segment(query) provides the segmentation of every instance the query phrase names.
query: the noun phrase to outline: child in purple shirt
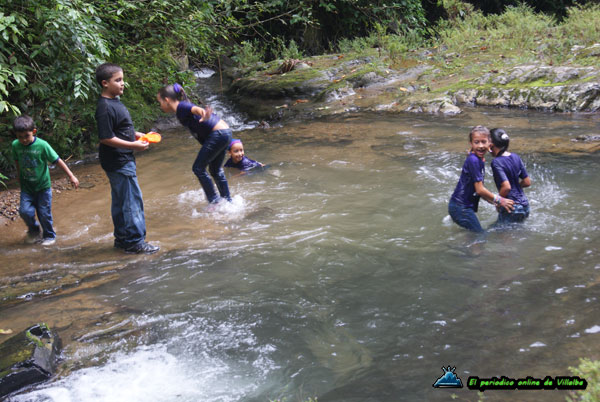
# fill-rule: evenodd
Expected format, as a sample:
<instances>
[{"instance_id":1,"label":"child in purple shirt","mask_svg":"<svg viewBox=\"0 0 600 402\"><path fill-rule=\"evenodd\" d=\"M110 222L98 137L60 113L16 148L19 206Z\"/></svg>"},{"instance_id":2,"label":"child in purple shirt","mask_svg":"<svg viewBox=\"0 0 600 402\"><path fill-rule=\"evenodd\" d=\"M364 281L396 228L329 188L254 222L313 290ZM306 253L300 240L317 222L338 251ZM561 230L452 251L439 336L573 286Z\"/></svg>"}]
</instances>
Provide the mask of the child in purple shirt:
<instances>
[{"instance_id":1,"label":"child in purple shirt","mask_svg":"<svg viewBox=\"0 0 600 402\"><path fill-rule=\"evenodd\" d=\"M227 161L224 166L227 167L237 168L243 172L245 172L258 167L264 167L264 164L250 159L244 155L244 148L241 140L237 139L233 139L230 143L228 150L230 157Z\"/></svg>"},{"instance_id":2,"label":"child in purple shirt","mask_svg":"<svg viewBox=\"0 0 600 402\"><path fill-rule=\"evenodd\" d=\"M460 226L475 232L482 232L484 231L476 215L477 210L480 197L491 203L508 211L512 210L513 201L492 193L484 187L483 183L484 179L484 157L490 148L490 132L485 126L475 126L469 133L470 152L463 165L460 178L450 200L448 210L452 220Z\"/></svg>"},{"instance_id":3,"label":"child in purple shirt","mask_svg":"<svg viewBox=\"0 0 600 402\"><path fill-rule=\"evenodd\" d=\"M495 159L491 163L495 183L500 195L514 201L514 210L510 212L499 208L498 224L504 224L524 221L529 215L530 210L528 200L523 191L523 187L530 187L531 181L523 163L518 155L507 151L509 145L510 139L508 135L503 129L495 128L490 131L492 144L490 150Z\"/></svg>"}]
</instances>

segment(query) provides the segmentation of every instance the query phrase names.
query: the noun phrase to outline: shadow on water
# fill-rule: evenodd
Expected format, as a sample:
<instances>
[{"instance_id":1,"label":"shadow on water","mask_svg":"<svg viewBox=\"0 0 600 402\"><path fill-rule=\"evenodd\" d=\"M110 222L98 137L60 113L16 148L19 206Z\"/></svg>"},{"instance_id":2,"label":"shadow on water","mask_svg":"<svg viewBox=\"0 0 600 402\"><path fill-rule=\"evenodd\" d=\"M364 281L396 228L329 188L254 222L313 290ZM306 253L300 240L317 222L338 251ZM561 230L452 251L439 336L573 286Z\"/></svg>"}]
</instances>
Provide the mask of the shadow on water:
<instances>
[{"instance_id":1,"label":"shadow on water","mask_svg":"<svg viewBox=\"0 0 600 402\"><path fill-rule=\"evenodd\" d=\"M8 399L12 401L143 401L228 401L303 400L317 396L320 401L446 400L450 393L432 388L442 366L455 366L464 383L469 375L519 377L569 375L567 368L598 345L596 305L600 280L599 235L599 154L565 155L527 146L529 138L537 144L560 135L572 137L595 130L596 118L500 110L471 112L460 117L363 115L291 123L281 128L237 131L250 158L272 165L266 171L242 177L228 171L234 201L207 212L205 198L190 168L199 146L185 130L165 130L161 144L138 156L138 176L144 196L149 240L162 248L155 256L125 256L112 248L112 225L109 214L109 188L98 165L81 168L98 178L94 186L55 197L54 216L59 237L55 249L22 245L25 229L19 221L0 233L2 253L0 327L17 331L40 319L61 330L66 347L62 373L53 381ZM532 216L516 231L491 231L481 244L447 217L447 205L464 161L469 127L480 123L506 127L516 140L512 150L522 155L534 185L526 191L532 206ZM520 400L557 400L565 395L558 391L534 391L517 395ZM496 222L496 211L483 201L478 214L485 228ZM478 394L465 389L453 391L464 400L477 400ZM486 400L503 400L507 394L486 392ZM486 184L493 186L488 159Z\"/></svg>"}]
</instances>

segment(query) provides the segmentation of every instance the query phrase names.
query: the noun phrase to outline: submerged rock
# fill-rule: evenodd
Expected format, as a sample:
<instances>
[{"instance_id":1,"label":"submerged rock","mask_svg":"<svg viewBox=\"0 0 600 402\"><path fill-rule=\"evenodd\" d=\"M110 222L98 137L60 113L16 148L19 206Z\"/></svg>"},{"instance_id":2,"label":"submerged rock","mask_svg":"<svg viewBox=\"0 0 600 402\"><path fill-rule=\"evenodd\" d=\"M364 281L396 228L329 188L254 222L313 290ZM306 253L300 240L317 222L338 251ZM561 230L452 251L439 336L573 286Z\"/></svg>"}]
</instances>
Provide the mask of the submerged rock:
<instances>
[{"instance_id":1,"label":"submerged rock","mask_svg":"<svg viewBox=\"0 0 600 402\"><path fill-rule=\"evenodd\" d=\"M57 360L61 347L61 341L57 333L49 329L47 325L42 323L34 326L24 332L14 336L0 345L0 397L5 396L26 386L47 380L55 373L57 366Z\"/></svg>"}]
</instances>

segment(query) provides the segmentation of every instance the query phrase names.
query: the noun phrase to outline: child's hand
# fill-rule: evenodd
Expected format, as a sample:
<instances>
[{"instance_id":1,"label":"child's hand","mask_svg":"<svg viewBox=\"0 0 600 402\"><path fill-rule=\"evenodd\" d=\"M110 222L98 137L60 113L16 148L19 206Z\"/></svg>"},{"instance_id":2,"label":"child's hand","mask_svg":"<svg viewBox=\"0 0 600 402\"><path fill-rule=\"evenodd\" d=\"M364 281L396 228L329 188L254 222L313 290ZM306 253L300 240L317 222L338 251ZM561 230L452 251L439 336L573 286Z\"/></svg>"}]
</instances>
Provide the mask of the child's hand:
<instances>
[{"instance_id":1,"label":"child's hand","mask_svg":"<svg viewBox=\"0 0 600 402\"><path fill-rule=\"evenodd\" d=\"M210 106L206 106L204 109L204 113L200 121L207 121L210 117L212 114L213 110Z\"/></svg>"},{"instance_id":2,"label":"child's hand","mask_svg":"<svg viewBox=\"0 0 600 402\"><path fill-rule=\"evenodd\" d=\"M506 211L510 213L511 212L514 210L514 201L507 198L501 197L500 199L499 206L500 208L504 208Z\"/></svg>"},{"instance_id":3,"label":"child's hand","mask_svg":"<svg viewBox=\"0 0 600 402\"><path fill-rule=\"evenodd\" d=\"M132 143L132 149L138 151L143 151L149 148L149 143L145 141L140 141L138 140Z\"/></svg>"},{"instance_id":4,"label":"child's hand","mask_svg":"<svg viewBox=\"0 0 600 402\"><path fill-rule=\"evenodd\" d=\"M70 177L70 179L71 184L76 188L74 189L78 189L79 185L79 180L74 176Z\"/></svg>"}]
</instances>

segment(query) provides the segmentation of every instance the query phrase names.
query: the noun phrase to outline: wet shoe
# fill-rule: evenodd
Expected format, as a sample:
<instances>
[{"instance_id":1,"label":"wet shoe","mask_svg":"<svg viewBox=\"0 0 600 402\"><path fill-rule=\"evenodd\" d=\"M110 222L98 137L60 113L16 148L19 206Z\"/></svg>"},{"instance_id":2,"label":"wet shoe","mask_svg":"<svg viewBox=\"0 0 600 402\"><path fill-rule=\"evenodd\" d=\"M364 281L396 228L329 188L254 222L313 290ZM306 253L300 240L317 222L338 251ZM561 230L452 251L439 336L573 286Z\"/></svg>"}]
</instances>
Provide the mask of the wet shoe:
<instances>
[{"instance_id":1,"label":"wet shoe","mask_svg":"<svg viewBox=\"0 0 600 402\"><path fill-rule=\"evenodd\" d=\"M55 244L56 240L55 238L44 238L39 241L39 244L43 246L50 246L54 244Z\"/></svg>"},{"instance_id":2,"label":"wet shoe","mask_svg":"<svg viewBox=\"0 0 600 402\"><path fill-rule=\"evenodd\" d=\"M28 244L33 244L37 243L41 241L40 237L40 233L30 233L28 232L26 237L25 239L25 243Z\"/></svg>"},{"instance_id":3,"label":"wet shoe","mask_svg":"<svg viewBox=\"0 0 600 402\"><path fill-rule=\"evenodd\" d=\"M145 242L144 242L139 243L134 246L124 249L128 253L143 254L151 254L157 252L160 248L157 246L155 246Z\"/></svg>"}]
</instances>

